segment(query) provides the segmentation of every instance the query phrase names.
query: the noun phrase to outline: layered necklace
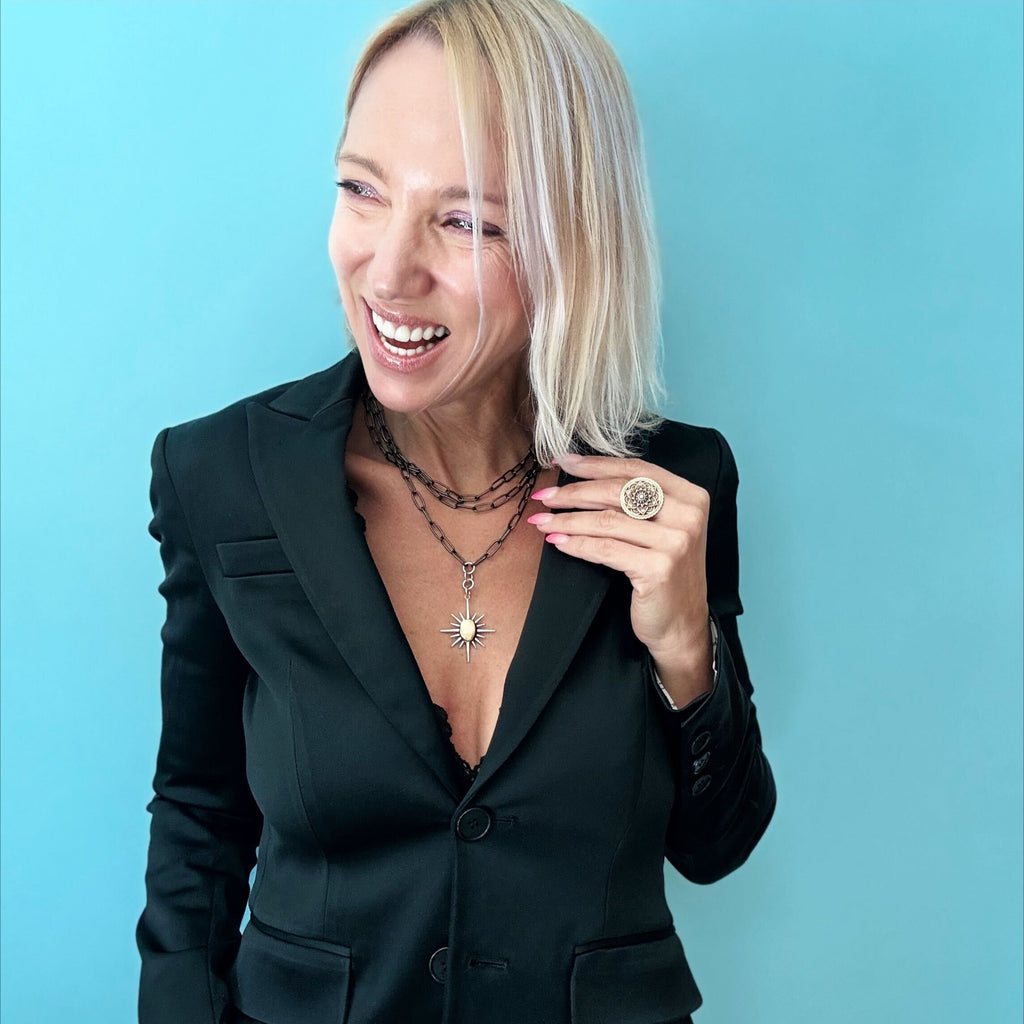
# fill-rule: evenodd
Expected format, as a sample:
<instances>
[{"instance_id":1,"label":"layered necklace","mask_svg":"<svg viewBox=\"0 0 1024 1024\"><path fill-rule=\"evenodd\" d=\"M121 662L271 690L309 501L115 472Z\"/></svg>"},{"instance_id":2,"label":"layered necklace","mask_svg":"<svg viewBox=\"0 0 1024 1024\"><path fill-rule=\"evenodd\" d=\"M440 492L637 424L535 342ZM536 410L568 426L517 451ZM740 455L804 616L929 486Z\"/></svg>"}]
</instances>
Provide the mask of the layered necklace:
<instances>
[{"instance_id":1,"label":"layered necklace","mask_svg":"<svg viewBox=\"0 0 1024 1024\"><path fill-rule=\"evenodd\" d=\"M476 568L497 552L518 523L533 491L540 467L531 443L525 456L513 467L497 478L485 491L478 494L462 494L434 480L415 464L408 461L398 447L385 422L382 409L368 387L363 394L366 424L372 440L388 461L398 467L410 491L414 505L425 518L433 535L460 564L463 576L462 585L465 597L465 613L453 611L451 625L438 631L450 635L452 648L464 647L468 663L472 647L483 647L482 634L493 633L496 629L483 626L484 613L471 611L470 602ZM418 480L439 501L450 508L481 512L498 508L519 494L518 507L502 533L476 560L469 560L459 553L440 527L431 517L414 480ZM509 485L504 492L498 493L504 485Z\"/></svg>"}]
</instances>

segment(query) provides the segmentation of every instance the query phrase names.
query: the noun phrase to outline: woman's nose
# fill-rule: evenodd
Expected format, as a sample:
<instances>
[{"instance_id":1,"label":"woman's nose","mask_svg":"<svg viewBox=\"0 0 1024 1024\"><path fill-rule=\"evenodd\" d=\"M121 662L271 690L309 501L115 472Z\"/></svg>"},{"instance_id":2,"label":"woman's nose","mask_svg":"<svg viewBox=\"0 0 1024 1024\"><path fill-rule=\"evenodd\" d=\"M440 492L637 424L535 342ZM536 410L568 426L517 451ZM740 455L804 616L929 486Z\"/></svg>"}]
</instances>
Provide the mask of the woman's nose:
<instances>
[{"instance_id":1,"label":"woman's nose","mask_svg":"<svg viewBox=\"0 0 1024 1024\"><path fill-rule=\"evenodd\" d=\"M430 288L430 274L426 262L423 238L414 226L400 217L394 216L388 220L375 240L373 256L368 271L368 283L377 297L392 301L406 297L422 297Z\"/></svg>"}]
</instances>

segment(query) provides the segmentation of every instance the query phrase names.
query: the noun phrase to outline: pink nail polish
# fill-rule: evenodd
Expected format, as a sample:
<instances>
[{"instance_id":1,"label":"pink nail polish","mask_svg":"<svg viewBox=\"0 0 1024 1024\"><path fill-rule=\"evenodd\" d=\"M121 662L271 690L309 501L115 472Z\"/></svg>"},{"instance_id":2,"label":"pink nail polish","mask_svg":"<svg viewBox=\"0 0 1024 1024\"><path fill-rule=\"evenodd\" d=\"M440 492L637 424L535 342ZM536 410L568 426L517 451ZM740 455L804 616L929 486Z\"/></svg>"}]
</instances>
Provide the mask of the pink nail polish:
<instances>
[{"instance_id":1,"label":"pink nail polish","mask_svg":"<svg viewBox=\"0 0 1024 1024\"><path fill-rule=\"evenodd\" d=\"M527 522L531 524L538 525L549 522L555 517L549 513L536 513L528 518Z\"/></svg>"},{"instance_id":2,"label":"pink nail polish","mask_svg":"<svg viewBox=\"0 0 1024 1024\"><path fill-rule=\"evenodd\" d=\"M557 487L551 487L538 490L531 495L531 499L544 500L552 496L558 489Z\"/></svg>"},{"instance_id":3,"label":"pink nail polish","mask_svg":"<svg viewBox=\"0 0 1024 1024\"><path fill-rule=\"evenodd\" d=\"M561 533L550 533L545 536L545 541L557 544L568 540L569 539L568 535Z\"/></svg>"}]
</instances>

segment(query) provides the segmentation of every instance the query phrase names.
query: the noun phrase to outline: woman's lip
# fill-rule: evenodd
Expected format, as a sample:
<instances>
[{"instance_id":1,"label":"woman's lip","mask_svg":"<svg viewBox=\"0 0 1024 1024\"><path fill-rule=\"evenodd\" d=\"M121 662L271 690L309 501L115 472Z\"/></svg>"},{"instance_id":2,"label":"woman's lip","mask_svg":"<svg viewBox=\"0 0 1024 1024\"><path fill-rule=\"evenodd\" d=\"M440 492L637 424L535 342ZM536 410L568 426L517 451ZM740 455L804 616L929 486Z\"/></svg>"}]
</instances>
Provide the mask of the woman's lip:
<instances>
[{"instance_id":1,"label":"woman's lip","mask_svg":"<svg viewBox=\"0 0 1024 1024\"><path fill-rule=\"evenodd\" d=\"M446 326L441 320L428 320L388 310L379 306L372 306L363 298L364 305L373 313L397 326L405 325L411 329L417 327L423 328L430 327Z\"/></svg>"},{"instance_id":2,"label":"woman's lip","mask_svg":"<svg viewBox=\"0 0 1024 1024\"><path fill-rule=\"evenodd\" d=\"M395 372L408 374L419 370L428 364L439 358L447 343L447 337L435 342L428 351L416 355L406 356L399 356L389 351L384 346L376 328L372 321L372 312L367 304L364 318L371 357L380 365Z\"/></svg>"}]
</instances>

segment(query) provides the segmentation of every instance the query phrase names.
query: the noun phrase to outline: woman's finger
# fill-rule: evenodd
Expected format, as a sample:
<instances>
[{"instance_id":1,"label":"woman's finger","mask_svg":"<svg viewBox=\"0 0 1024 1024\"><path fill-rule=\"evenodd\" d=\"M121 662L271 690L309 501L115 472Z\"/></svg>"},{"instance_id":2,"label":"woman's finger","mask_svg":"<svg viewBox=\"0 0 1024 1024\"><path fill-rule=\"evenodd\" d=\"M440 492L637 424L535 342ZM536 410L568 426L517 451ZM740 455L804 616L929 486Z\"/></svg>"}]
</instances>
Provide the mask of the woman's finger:
<instances>
[{"instance_id":1,"label":"woman's finger","mask_svg":"<svg viewBox=\"0 0 1024 1024\"><path fill-rule=\"evenodd\" d=\"M641 577L660 578L664 573L666 555L660 550L645 548L611 537L582 535L572 535L560 532L546 534L545 541L554 544L567 554L621 571L631 578Z\"/></svg>"},{"instance_id":2,"label":"woman's finger","mask_svg":"<svg viewBox=\"0 0 1024 1024\"><path fill-rule=\"evenodd\" d=\"M661 476L672 476L660 466L635 457L624 457L592 455L573 455L561 456L557 461L558 465L574 476L592 478L596 479L601 478L623 476L627 479L634 476L648 476L662 484Z\"/></svg>"},{"instance_id":3,"label":"woman's finger","mask_svg":"<svg viewBox=\"0 0 1024 1024\"><path fill-rule=\"evenodd\" d=\"M684 532L677 527L666 525L654 519L645 521L634 519L617 510L604 508L596 511L582 511L551 513L537 513L526 520L544 533L563 533L576 536L612 537L639 547L670 551L679 546Z\"/></svg>"},{"instance_id":4,"label":"woman's finger","mask_svg":"<svg viewBox=\"0 0 1024 1024\"><path fill-rule=\"evenodd\" d=\"M631 478L619 476L586 479L556 487L545 488L534 493L533 497L550 508L564 508L596 510L601 509L617 509L621 511L620 496L622 486ZM710 507L710 496L707 490L678 476L662 471L660 483L665 495L665 504L656 516L661 522L676 523L686 522L690 514L685 509L693 508L706 513Z\"/></svg>"}]
</instances>

